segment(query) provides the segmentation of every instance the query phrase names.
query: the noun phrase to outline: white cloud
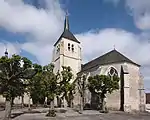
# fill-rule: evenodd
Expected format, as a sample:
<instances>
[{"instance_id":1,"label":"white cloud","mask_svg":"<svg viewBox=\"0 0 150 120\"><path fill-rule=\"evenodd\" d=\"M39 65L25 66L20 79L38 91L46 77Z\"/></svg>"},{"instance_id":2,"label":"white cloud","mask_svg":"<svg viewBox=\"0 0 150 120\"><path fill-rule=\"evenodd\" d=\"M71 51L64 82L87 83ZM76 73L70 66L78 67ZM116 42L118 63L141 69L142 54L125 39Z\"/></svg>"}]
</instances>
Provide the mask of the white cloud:
<instances>
[{"instance_id":1,"label":"white cloud","mask_svg":"<svg viewBox=\"0 0 150 120\"><path fill-rule=\"evenodd\" d=\"M134 34L121 29L109 28L106 29L97 31L93 32L93 31L77 35L77 38L81 41L83 50L82 49L83 53L84 62L86 62L95 58L114 49L113 46L115 45L116 50L117 50L133 61L141 65L142 65L141 70L142 73L144 77L144 80L149 81L150 75L148 71L149 71L150 67L150 55L149 57L150 43L149 44L147 40L140 38L144 38L143 35L144 34L138 35Z\"/></svg>"},{"instance_id":2,"label":"white cloud","mask_svg":"<svg viewBox=\"0 0 150 120\"><path fill-rule=\"evenodd\" d=\"M23 4L25 3L21 0L11 0L0 0L0 27L4 28L10 32L17 33L24 33L28 35L28 39L24 44L20 43L20 46L22 46L22 49L32 54L37 57L38 61L42 64L50 63L51 59L51 53L53 45L53 44L59 36L62 30L63 26L64 15L64 11L61 8L58 0L54 0L48 1L50 0L44 0L47 4L47 8L49 8L45 10L43 9L36 9L35 7L28 4Z\"/></svg>"},{"instance_id":3,"label":"white cloud","mask_svg":"<svg viewBox=\"0 0 150 120\"><path fill-rule=\"evenodd\" d=\"M146 30L150 29L150 22L149 24L150 18L150 0L126 0L126 2L127 10L128 8L131 14L132 15L133 15L135 22L136 25L139 29Z\"/></svg>"},{"instance_id":4,"label":"white cloud","mask_svg":"<svg viewBox=\"0 0 150 120\"><path fill-rule=\"evenodd\" d=\"M57 39L60 35L63 27L63 19L64 13L60 6L58 0L54 0L48 1L48 9L46 10L41 9L39 10L32 6L25 4L20 0L16 0L12 4L12 0L0 0L0 26L11 32L18 33L26 33L31 37L25 42L20 44L23 50L25 50L35 56L41 64L48 64L51 60L53 44ZM134 61L142 65L150 65L149 60L150 62L150 56L148 55L150 46L150 44L147 44L147 40L148 34L144 34L138 35L125 31L121 29L116 29L108 28L103 30L93 31L89 31L89 32L76 35L79 40L82 44L83 58L84 61L88 61L105 53L113 49L114 44L117 50L121 52L125 55L130 58ZM11 53L19 53L19 50L14 43L8 43L8 48ZM141 11L141 9L137 9L137 6L134 6L132 10L130 5L127 6L134 12L134 16L139 16L137 11ZM1 49L0 55L3 55L4 47L3 43L0 43L0 51ZM145 78L149 78L149 73L146 73L147 69L143 69L143 73ZM143 26L143 22L139 25Z\"/></svg>"},{"instance_id":5,"label":"white cloud","mask_svg":"<svg viewBox=\"0 0 150 120\"><path fill-rule=\"evenodd\" d=\"M132 33L119 29L108 28L106 29L101 30L94 32L90 32L82 34L77 35L77 38L81 41L83 50L83 54L84 58L88 58L84 61L88 61L94 57L96 57L102 54L114 49L114 44L116 49L130 58L134 61L142 65L146 65L149 64L150 58L150 56L148 56L148 52L150 47L150 44L147 43L149 42L145 40L141 40L141 35L136 35Z\"/></svg>"},{"instance_id":6,"label":"white cloud","mask_svg":"<svg viewBox=\"0 0 150 120\"><path fill-rule=\"evenodd\" d=\"M61 29L62 28L63 12L59 5L57 0L51 0L48 5L48 10L39 9L41 10L39 10L34 7L30 5L25 4L19 0L13 0L13 2L10 0L6 0L8 1L1 0L0 3L0 26L3 27L12 32L24 33L28 33L37 39L40 40L45 41L43 40L48 40L49 36L51 38L55 38L57 34ZM51 39L50 41L52 41ZM15 1L17 2L14 2Z\"/></svg>"},{"instance_id":7,"label":"white cloud","mask_svg":"<svg viewBox=\"0 0 150 120\"><path fill-rule=\"evenodd\" d=\"M17 48L17 44L13 44L9 42L4 42L6 43L0 43L0 56L4 56L4 53L6 49L6 47L9 52L9 56L11 56L13 54L19 54L19 50Z\"/></svg>"},{"instance_id":8,"label":"white cloud","mask_svg":"<svg viewBox=\"0 0 150 120\"><path fill-rule=\"evenodd\" d=\"M138 28L142 30L149 30L150 28L150 21L149 23L150 19L150 0L125 0L125 5L126 9L129 14L129 15L133 16L135 24L137 27ZM109 2L115 4L113 5L118 5L119 2L124 0L102 0L105 2Z\"/></svg>"},{"instance_id":9,"label":"white cloud","mask_svg":"<svg viewBox=\"0 0 150 120\"><path fill-rule=\"evenodd\" d=\"M44 44L46 43L42 44L41 42L29 42L22 44L22 49L23 49L32 54L35 56L36 56L37 60L41 63L40 64L44 65L50 63L51 61L53 46L53 44L48 43L50 44Z\"/></svg>"}]
</instances>

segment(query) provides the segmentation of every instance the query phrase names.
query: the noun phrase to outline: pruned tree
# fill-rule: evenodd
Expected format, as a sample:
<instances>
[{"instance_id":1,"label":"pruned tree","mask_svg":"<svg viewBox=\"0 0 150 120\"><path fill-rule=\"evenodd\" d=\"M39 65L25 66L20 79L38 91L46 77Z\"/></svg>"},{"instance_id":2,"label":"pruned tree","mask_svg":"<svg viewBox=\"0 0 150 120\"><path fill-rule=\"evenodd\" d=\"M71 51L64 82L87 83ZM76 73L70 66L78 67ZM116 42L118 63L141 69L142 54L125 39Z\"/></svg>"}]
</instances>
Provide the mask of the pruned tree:
<instances>
[{"instance_id":1,"label":"pruned tree","mask_svg":"<svg viewBox=\"0 0 150 120\"><path fill-rule=\"evenodd\" d=\"M70 67L62 66L63 70L60 72L59 77L59 85L58 83L59 87L59 94L61 98L61 100L64 100L64 97L67 102L68 106L69 107L73 107L73 102L75 91L75 81L73 81L73 75Z\"/></svg>"},{"instance_id":2,"label":"pruned tree","mask_svg":"<svg viewBox=\"0 0 150 120\"><path fill-rule=\"evenodd\" d=\"M57 85L57 74L56 76L53 72L54 66L53 64L49 64L43 67L43 74L42 72L43 76L42 85L42 89L45 93L46 98L47 96L48 101L50 101L49 114L48 112L47 116L55 117L56 116L54 108L54 99L57 93L58 86Z\"/></svg>"},{"instance_id":3,"label":"pruned tree","mask_svg":"<svg viewBox=\"0 0 150 120\"><path fill-rule=\"evenodd\" d=\"M37 105L39 102L40 104L44 103L45 98L45 94L43 90L42 92L42 88L41 81L43 80L42 73L42 66L37 64L34 64L34 69L35 67L38 71L36 75L31 79L27 81L27 86L28 84L27 88L27 91L30 96L28 97L31 97L34 105L35 103Z\"/></svg>"},{"instance_id":4,"label":"pruned tree","mask_svg":"<svg viewBox=\"0 0 150 120\"><path fill-rule=\"evenodd\" d=\"M76 81L77 81L78 90L80 94L80 99L81 97L80 102L80 112L82 113L85 103L84 99L85 95L85 91L87 87L86 84L86 75L84 74L82 75L77 77Z\"/></svg>"},{"instance_id":5,"label":"pruned tree","mask_svg":"<svg viewBox=\"0 0 150 120\"><path fill-rule=\"evenodd\" d=\"M119 78L116 76L112 76L100 75L96 75L94 76L90 76L88 79L88 85L87 85L90 92L96 94L99 99L99 106L101 105L102 107L101 108L103 112L105 109L104 102L104 98L105 98L107 93L111 93L110 94L115 90L119 89Z\"/></svg>"},{"instance_id":6,"label":"pruned tree","mask_svg":"<svg viewBox=\"0 0 150 120\"><path fill-rule=\"evenodd\" d=\"M32 62L28 59L26 57L22 57L18 55L12 55L11 59L6 56L1 57L0 60L0 94L2 94L6 99L5 113L5 117L4 120L8 120L10 118L11 112L11 106L14 98L23 94L24 90L24 79L31 79L37 72L37 70L33 68ZM23 64L23 65L21 64L22 62Z\"/></svg>"}]
</instances>

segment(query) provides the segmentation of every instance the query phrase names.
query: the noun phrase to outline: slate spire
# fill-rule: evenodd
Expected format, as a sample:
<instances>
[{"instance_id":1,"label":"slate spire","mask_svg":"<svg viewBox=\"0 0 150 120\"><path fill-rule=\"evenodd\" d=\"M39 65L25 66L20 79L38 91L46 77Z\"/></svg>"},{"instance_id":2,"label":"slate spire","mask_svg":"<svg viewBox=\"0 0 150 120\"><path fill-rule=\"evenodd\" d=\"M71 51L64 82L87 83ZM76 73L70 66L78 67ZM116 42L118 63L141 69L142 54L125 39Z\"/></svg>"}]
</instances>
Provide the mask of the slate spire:
<instances>
[{"instance_id":1,"label":"slate spire","mask_svg":"<svg viewBox=\"0 0 150 120\"><path fill-rule=\"evenodd\" d=\"M75 42L80 43L76 38L70 31L69 25L69 21L68 16L69 16L67 12L66 13L64 24L64 30L60 37L59 38L54 45L55 47L57 44L61 39L62 38L67 38L67 39Z\"/></svg>"},{"instance_id":2,"label":"slate spire","mask_svg":"<svg viewBox=\"0 0 150 120\"><path fill-rule=\"evenodd\" d=\"M64 31L67 30L69 30L69 24L68 13L66 13L64 25Z\"/></svg>"}]
</instances>

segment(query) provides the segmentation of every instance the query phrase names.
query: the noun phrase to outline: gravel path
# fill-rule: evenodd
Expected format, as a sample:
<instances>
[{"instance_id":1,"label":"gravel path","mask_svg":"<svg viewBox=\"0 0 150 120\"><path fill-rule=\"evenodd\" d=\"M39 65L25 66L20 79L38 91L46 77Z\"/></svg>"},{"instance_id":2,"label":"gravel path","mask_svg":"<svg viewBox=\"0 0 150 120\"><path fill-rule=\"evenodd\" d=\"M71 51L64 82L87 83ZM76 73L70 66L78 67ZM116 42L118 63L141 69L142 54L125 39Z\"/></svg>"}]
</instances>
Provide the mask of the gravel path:
<instances>
[{"instance_id":1,"label":"gravel path","mask_svg":"<svg viewBox=\"0 0 150 120\"><path fill-rule=\"evenodd\" d=\"M93 115L87 115L71 116L58 116L55 118L47 118L46 119L45 114L25 114L14 119L15 120L150 120L150 116L144 115L141 116L137 115L125 115L121 114L107 113L109 114Z\"/></svg>"},{"instance_id":2,"label":"gravel path","mask_svg":"<svg viewBox=\"0 0 150 120\"><path fill-rule=\"evenodd\" d=\"M47 112L39 113L26 113L14 118L14 119L11 120L150 120L150 113L138 114L130 114L122 112L118 112L117 110L117 112L111 111L110 112L106 114L102 114L101 112L101 115L98 111L94 111L88 110L90 111L84 111L83 114L77 114L79 113L72 111L74 110L69 110L65 113L57 113L57 117L53 118L45 117L46 113ZM21 113L26 110L14 110L13 113ZM2 120L2 116L4 115L4 111L0 111L0 120ZM49 109L36 109L37 112L37 110L40 111L44 111Z\"/></svg>"}]
</instances>

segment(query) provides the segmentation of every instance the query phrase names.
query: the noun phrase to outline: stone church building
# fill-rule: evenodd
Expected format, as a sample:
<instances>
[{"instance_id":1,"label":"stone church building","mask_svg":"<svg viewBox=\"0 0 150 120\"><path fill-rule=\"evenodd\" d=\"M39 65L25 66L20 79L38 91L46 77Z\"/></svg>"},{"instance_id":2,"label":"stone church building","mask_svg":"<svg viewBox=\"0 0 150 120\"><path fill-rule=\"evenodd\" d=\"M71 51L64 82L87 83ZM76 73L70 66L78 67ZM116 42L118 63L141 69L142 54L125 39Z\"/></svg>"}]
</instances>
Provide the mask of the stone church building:
<instances>
[{"instance_id":1,"label":"stone church building","mask_svg":"<svg viewBox=\"0 0 150 120\"><path fill-rule=\"evenodd\" d=\"M97 75L95 74L104 75L112 75L110 76L116 75L120 78L119 87L120 85L119 90L114 91L112 94L108 94L106 99L107 107L110 109L129 111L140 111L145 109L145 97L143 81L142 77L140 73L140 65L132 61L115 49L101 56L94 59L83 65L82 64L81 49L81 44L71 32L69 26L69 21L67 15L65 19L64 29L63 33L61 35L54 45L54 47L52 61L54 63L55 67L54 69L55 73L59 70L60 71L62 70L62 66L70 66L72 70L74 77L74 79L78 76L85 74L87 77ZM91 93L87 90L86 89L85 102L85 103L96 104L96 100L92 99ZM80 100L79 95L77 95L74 101L74 105L78 105Z\"/></svg>"},{"instance_id":2,"label":"stone church building","mask_svg":"<svg viewBox=\"0 0 150 120\"><path fill-rule=\"evenodd\" d=\"M66 16L64 24L64 31L54 45L53 53L52 58L52 62L55 66L54 70L55 74L58 70L60 71L62 70L62 66L70 66L72 70L74 77L73 79L76 79L77 75L79 76L86 75L87 80L89 76L93 76L98 74L101 75L111 75L111 76L116 75L120 78L119 87L120 85L119 90L114 91L112 94L107 94L106 103L108 108L111 109L127 111L140 111L145 109L145 97L143 81L142 77L140 73L140 65L134 62L126 57L118 51L114 49L103 55L94 59L83 65L82 63L81 50L81 46L80 41L76 39L76 38L71 32L69 26L69 21L67 16ZM86 89L85 99L85 103L92 104L90 105L94 105L97 103L91 95L91 93L87 90ZM80 104L80 99L81 99L79 95L76 95L74 101L74 105L76 105ZM24 103L28 105L29 98L26 94L24 97ZM18 104L22 103L20 98L16 98L14 102L14 103ZM2 97L1 95L0 98L0 103L6 101Z\"/></svg>"}]
</instances>

